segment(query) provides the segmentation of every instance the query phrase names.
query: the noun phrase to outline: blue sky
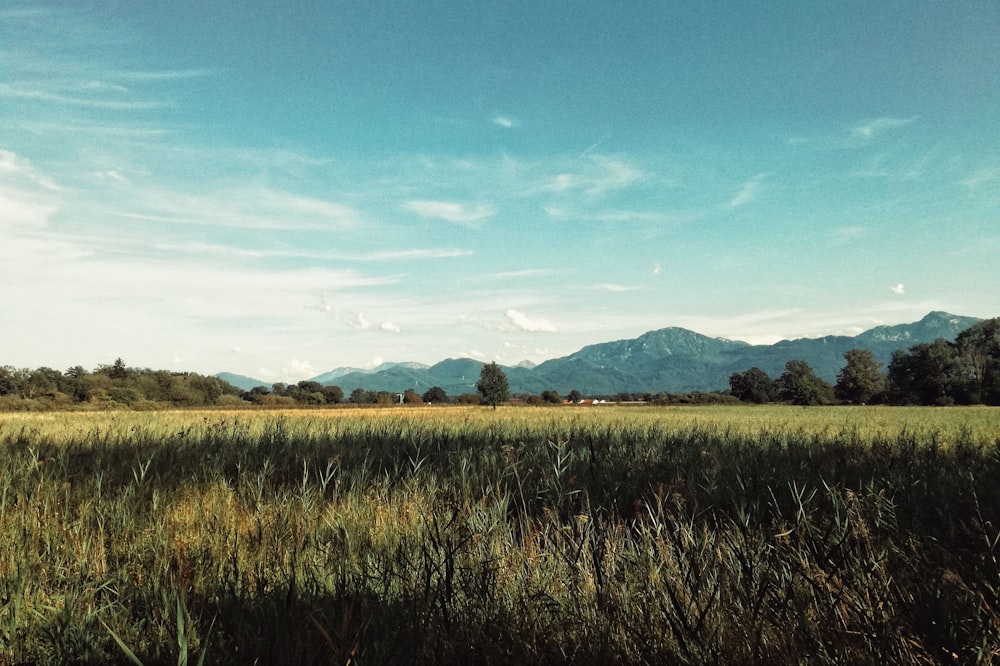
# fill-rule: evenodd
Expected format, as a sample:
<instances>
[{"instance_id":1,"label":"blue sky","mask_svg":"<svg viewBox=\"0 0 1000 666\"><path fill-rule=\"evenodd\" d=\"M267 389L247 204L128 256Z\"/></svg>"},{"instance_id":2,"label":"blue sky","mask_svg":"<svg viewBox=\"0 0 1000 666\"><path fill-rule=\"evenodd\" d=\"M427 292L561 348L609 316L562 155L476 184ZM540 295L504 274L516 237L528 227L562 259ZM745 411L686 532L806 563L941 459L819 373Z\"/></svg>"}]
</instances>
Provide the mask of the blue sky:
<instances>
[{"instance_id":1,"label":"blue sky","mask_svg":"<svg viewBox=\"0 0 1000 666\"><path fill-rule=\"evenodd\" d=\"M510 364L565 355L584 346L672 325L752 342L860 331L878 324L911 321L934 309L987 318L1000 312L1000 2L934 2L407 2L147 0L6 1L0 16L0 365L92 368L121 356L129 365L213 373L228 370L271 381L304 379L336 367L465 356Z\"/></svg>"}]
</instances>

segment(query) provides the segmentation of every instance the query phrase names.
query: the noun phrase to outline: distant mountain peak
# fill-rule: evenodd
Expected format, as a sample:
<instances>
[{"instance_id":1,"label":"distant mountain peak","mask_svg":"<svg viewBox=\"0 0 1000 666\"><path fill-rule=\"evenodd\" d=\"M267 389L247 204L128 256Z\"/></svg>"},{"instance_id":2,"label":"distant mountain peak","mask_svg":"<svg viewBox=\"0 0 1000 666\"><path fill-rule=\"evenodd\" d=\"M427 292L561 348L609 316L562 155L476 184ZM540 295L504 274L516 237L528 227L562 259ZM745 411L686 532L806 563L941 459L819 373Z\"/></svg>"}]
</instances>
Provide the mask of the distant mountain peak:
<instances>
[{"instance_id":1,"label":"distant mountain peak","mask_svg":"<svg viewBox=\"0 0 1000 666\"><path fill-rule=\"evenodd\" d=\"M513 393L537 393L550 389L563 393L576 389L590 395L611 395L623 392L676 392L726 390L730 374L758 367L776 379L788 360L805 360L819 376L832 382L843 365L844 352L855 348L868 349L883 365L888 363L894 351L940 338L954 340L957 334L982 320L933 310L915 323L876 326L855 336L834 335L781 341L771 345L754 345L741 341L707 336L684 328L673 326L649 331L635 338L588 345L567 356L548 360L536 366L527 361L506 369ZM399 392L409 388L422 392L433 386L440 386L450 395L476 392L474 387L484 362L468 358L449 358L430 366L418 363L385 363L371 370L339 368L312 379L321 383L341 385L345 389L361 388Z\"/></svg>"}]
</instances>

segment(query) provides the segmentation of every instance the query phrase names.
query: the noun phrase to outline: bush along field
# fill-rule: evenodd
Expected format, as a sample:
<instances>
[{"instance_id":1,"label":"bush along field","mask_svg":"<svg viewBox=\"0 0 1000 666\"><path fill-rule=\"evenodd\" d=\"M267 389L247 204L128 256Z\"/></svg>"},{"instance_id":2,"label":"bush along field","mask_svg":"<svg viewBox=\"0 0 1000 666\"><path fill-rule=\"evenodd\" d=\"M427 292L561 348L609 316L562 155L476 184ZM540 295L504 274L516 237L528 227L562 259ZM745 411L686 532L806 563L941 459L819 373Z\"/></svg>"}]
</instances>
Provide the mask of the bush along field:
<instances>
[{"instance_id":1,"label":"bush along field","mask_svg":"<svg viewBox=\"0 0 1000 666\"><path fill-rule=\"evenodd\" d=\"M217 412L0 415L0 664L605 664L994 663L1000 661L1000 414L989 408L765 408L462 408L246 414Z\"/></svg>"}]
</instances>

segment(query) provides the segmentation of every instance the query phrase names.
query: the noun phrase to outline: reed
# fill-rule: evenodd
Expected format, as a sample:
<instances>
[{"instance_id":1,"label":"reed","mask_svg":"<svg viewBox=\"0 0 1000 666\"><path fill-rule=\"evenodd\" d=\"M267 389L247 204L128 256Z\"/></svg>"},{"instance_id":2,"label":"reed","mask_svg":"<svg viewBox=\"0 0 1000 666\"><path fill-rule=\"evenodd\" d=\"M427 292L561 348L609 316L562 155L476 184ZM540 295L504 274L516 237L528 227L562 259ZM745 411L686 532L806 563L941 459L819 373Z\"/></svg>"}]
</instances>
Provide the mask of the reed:
<instances>
[{"instance_id":1,"label":"reed","mask_svg":"<svg viewBox=\"0 0 1000 666\"><path fill-rule=\"evenodd\" d=\"M0 664L135 663L295 664L447 663L994 663L1000 653L1000 486L1000 415L991 408L766 408L433 408L373 410L22 414L0 416Z\"/></svg>"}]
</instances>

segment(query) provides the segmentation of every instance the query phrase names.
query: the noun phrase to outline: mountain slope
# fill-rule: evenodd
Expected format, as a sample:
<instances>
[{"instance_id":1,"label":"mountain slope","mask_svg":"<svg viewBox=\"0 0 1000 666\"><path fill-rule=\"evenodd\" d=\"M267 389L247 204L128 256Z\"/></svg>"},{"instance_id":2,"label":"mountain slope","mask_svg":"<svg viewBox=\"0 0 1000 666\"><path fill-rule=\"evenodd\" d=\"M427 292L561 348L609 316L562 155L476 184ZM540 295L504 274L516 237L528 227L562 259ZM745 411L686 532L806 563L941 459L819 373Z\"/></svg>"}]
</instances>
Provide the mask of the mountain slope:
<instances>
[{"instance_id":1,"label":"mountain slope","mask_svg":"<svg viewBox=\"0 0 1000 666\"><path fill-rule=\"evenodd\" d=\"M247 376L226 372L221 372L213 376L227 382L232 385L244 391L249 391L254 388L260 386L264 386L270 388L270 385L265 382Z\"/></svg>"}]
</instances>

